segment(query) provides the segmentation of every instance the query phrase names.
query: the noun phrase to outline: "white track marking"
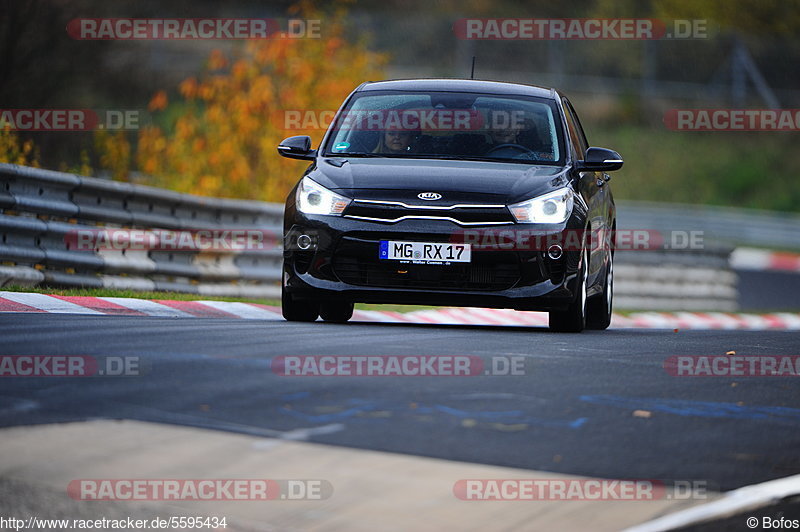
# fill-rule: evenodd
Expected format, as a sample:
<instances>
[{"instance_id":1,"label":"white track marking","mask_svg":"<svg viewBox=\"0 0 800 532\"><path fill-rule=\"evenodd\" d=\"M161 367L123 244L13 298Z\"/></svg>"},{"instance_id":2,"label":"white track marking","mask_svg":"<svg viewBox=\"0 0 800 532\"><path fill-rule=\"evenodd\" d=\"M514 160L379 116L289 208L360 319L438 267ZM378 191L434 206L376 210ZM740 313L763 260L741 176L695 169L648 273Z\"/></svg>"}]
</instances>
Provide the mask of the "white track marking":
<instances>
[{"instance_id":1,"label":"white track marking","mask_svg":"<svg viewBox=\"0 0 800 532\"><path fill-rule=\"evenodd\" d=\"M295 429L288 431L281 431L270 429L264 429L267 431L264 435L270 439L257 440L252 444L252 448L258 450L266 450L274 447L280 445L280 440L299 441L308 441L312 436L321 435L325 435L339 432L345 429L344 424L336 423L316 427Z\"/></svg>"},{"instance_id":2,"label":"white track marking","mask_svg":"<svg viewBox=\"0 0 800 532\"><path fill-rule=\"evenodd\" d=\"M154 317L194 317L190 314L182 311L153 301L130 298L106 297L100 297L104 300Z\"/></svg>"},{"instance_id":3,"label":"white track marking","mask_svg":"<svg viewBox=\"0 0 800 532\"><path fill-rule=\"evenodd\" d=\"M774 313L773 315L783 320L786 329L790 329L795 330L800 329L800 315L796 314L788 313Z\"/></svg>"},{"instance_id":4,"label":"white track marking","mask_svg":"<svg viewBox=\"0 0 800 532\"><path fill-rule=\"evenodd\" d=\"M744 313L727 313L717 312L701 313L680 311L671 313L663 312L640 312L625 316L614 314L612 326L616 328L673 328L706 330L715 329L774 330L800 330L800 313L777 313L761 315ZM527 326L548 326L548 316L546 312L515 311L508 309L467 308L443 308L402 313L391 311L355 310L354 321L392 323L490 325ZM0 291L0 298L48 313L102 315L107 313L71 301L43 294ZM237 302L211 301L192 301L198 304L227 313L238 318L276 321L283 320L279 308L264 308L259 305ZM130 298L100 297L96 298L151 316L166 317L199 318L203 317L154 301Z\"/></svg>"},{"instance_id":5,"label":"white track marking","mask_svg":"<svg viewBox=\"0 0 800 532\"><path fill-rule=\"evenodd\" d=\"M494 322L489 321L473 314L470 309L456 308L448 308L442 309L439 312L450 318L456 323L471 325L492 325Z\"/></svg>"},{"instance_id":6,"label":"white track marking","mask_svg":"<svg viewBox=\"0 0 800 532\"><path fill-rule=\"evenodd\" d=\"M471 313L480 317L484 316L489 320L493 320L489 323L498 323L506 325L525 325L524 320L520 319L520 314L481 308L474 308L469 310Z\"/></svg>"},{"instance_id":7,"label":"white track marking","mask_svg":"<svg viewBox=\"0 0 800 532\"><path fill-rule=\"evenodd\" d=\"M648 312L644 313L638 313L632 316L635 320L639 320L639 324L643 321L646 323L648 328L674 328L678 327L678 319L671 316L653 312Z\"/></svg>"},{"instance_id":8,"label":"white track marking","mask_svg":"<svg viewBox=\"0 0 800 532\"><path fill-rule=\"evenodd\" d=\"M198 303L232 314L241 318L248 319L277 320L284 320L281 314L252 305L246 303L238 302L206 301L197 301Z\"/></svg>"},{"instance_id":9,"label":"white track marking","mask_svg":"<svg viewBox=\"0 0 800 532\"><path fill-rule=\"evenodd\" d=\"M780 479L743 487L726 493L721 499L681 511L627 529L623 532L658 532L681 528L715 519L725 518L740 513L756 509L791 495L800 494L800 474ZM743 525L748 516L742 516Z\"/></svg>"},{"instance_id":10,"label":"white track marking","mask_svg":"<svg viewBox=\"0 0 800 532\"><path fill-rule=\"evenodd\" d=\"M719 312L708 312L707 316L716 320L721 324L721 328L726 329L738 329L743 327L742 322L734 316L727 314Z\"/></svg>"},{"instance_id":11,"label":"white track marking","mask_svg":"<svg viewBox=\"0 0 800 532\"><path fill-rule=\"evenodd\" d=\"M457 321L450 317L442 314L434 310L425 310L423 311L414 311L408 314L409 318L414 319L415 322L423 323L444 324L458 324Z\"/></svg>"},{"instance_id":12,"label":"white track marking","mask_svg":"<svg viewBox=\"0 0 800 532\"><path fill-rule=\"evenodd\" d=\"M384 312L364 310L355 310L353 314L353 319L358 321L381 322L397 322L398 320Z\"/></svg>"},{"instance_id":13,"label":"white track marking","mask_svg":"<svg viewBox=\"0 0 800 532\"><path fill-rule=\"evenodd\" d=\"M737 316L742 320L745 325L745 329L760 330L767 328L768 324L766 320L762 317L758 315L754 314L738 314Z\"/></svg>"},{"instance_id":14,"label":"white track marking","mask_svg":"<svg viewBox=\"0 0 800 532\"><path fill-rule=\"evenodd\" d=\"M0 292L0 297L18 303L25 305L50 313L81 314L102 315L105 314L96 310L54 297L48 295L35 293Z\"/></svg>"},{"instance_id":15,"label":"white track marking","mask_svg":"<svg viewBox=\"0 0 800 532\"><path fill-rule=\"evenodd\" d=\"M549 314L541 312L536 312L526 311L521 313L521 315L525 321L529 324L534 325L547 326L549 323Z\"/></svg>"},{"instance_id":16,"label":"white track marking","mask_svg":"<svg viewBox=\"0 0 800 532\"><path fill-rule=\"evenodd\" d=\"M626 316L619 314L614 313L612 316L611 328L630 328L635 327L634 320Z\"/></svg>"}]
</instances>

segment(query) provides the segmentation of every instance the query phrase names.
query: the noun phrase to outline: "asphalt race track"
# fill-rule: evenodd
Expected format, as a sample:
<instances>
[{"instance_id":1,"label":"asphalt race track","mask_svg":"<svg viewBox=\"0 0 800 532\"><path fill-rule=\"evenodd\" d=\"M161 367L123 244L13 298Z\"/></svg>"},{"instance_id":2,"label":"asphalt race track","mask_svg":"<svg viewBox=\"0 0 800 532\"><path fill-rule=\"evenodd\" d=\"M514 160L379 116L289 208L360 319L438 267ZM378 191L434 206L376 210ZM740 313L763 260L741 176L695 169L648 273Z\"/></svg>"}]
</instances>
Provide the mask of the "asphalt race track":
<instances>
[{"instance_id":1,"label":"asphalt race track","mask_svg":"<svg viewBox=\"0 0 800 532\"><path fill-rule=\"evenodd\" d=\"M664 361L674 355L799 355L800 335L795 331L689 331L624 329L561 335L543 328L360 323L339 324L225 319L189 319L8 313L0 315L0 355L78 355L139 357L146 374L138 376L3 378L0 394L0 426L62 422L101 418L142 420L301 439L321 443L597 477L706 481L710 487L725 490L800 473L800 388L796 377L673 377L664 369ZM287 377L271 372L271 359L281 355L421 355L524 356L525 375L512 376L436 377Z\"/></svg>"}]
</instances>

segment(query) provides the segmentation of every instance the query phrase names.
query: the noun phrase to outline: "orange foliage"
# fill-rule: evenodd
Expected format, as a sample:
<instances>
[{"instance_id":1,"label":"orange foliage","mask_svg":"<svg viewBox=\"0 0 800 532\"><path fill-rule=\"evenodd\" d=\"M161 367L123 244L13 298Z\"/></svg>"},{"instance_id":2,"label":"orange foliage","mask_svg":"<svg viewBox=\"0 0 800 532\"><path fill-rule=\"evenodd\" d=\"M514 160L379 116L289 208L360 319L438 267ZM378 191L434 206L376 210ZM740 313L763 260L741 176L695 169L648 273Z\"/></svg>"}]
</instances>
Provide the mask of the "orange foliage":
<instances>
[{"instance_id":1,"label":"orange foliage","mask_svg":"<svg viewBox=\"0 0 800 532\"><path fill-rule=\"evenodd\" d=\"M125 131L118 131L111 133L105 130L100 130L95 133L94 140L95 148L99 154L99 162L101 167L110 171L113 178L119 180L127 180L129 176L129 170L131 166L131 146Z\"/></svg>"},{"instance_id":2,"label":"orange foliage","mask_svg":"<svg viewBox=\"0 0 800 532\"><path fill-rule=\"evenodd\" d=\"M6 125L0 129L0 162L36 167L39 167L38 158L38 150L30 140L20 141L19 137Z\"/></svg>"},{"instance_id":3,"label":"orange foliage","mask_svg":"<svg viewBox=\"0 0 800 532\"><path fill-rule=\"evenodd\" d=\"M148 111L160 111L165 109L168 103L167 95L165 91L161 90L156 93L151 100L148 106Z\"/></svg>"},{"instance_id":4,"label":"orange foliage","mask_svg":"<svg viewBox=\"0 0 800 532\"><path fill-rule=\"evenodd\" d=\"M276 152L276 145L286 136L308 134L317 146L325 131L316 128L307 130L286 129L283 112L287 110L314 111L335 110L352 90L364 80L380 79L385 57L367 50L362 43L351 43L345 40L343 22L346 15L342 9L326 19L303 3L300 17L308 19L322 19L321 38L276 38L248 41L230 57L214 50L207 63L208 70L196 78L188 78L178 86L180 100L167 103L166 93L158 92L149 104L152 110L165 108L164 116L172 118L168 127L148 126L139 131L135 161L139 170L152 177L148 184L201 195L282 201L303 172L303 162L282 159ZM105 150L101 164L114 170L115 177L121 177L119 169L130 155L123 138L104 136L100 142ZM116 139L122 146L112 146Z\"/></svg>"}]
</instances>

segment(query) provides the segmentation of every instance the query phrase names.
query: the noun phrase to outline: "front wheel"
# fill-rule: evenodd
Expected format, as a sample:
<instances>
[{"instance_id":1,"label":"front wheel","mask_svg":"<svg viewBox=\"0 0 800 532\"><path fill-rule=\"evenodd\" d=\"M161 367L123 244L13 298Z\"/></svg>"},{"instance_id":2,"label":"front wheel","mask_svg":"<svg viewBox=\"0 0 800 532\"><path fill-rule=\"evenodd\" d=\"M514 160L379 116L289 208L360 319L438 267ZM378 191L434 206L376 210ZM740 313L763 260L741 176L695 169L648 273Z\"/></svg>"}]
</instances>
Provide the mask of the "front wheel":
<instances>
[{"instance_id":1,"label":"front wheel","mask_svg":"<svg viewBox=\"0 0 800 532\"><path fill-rule=\"evenodd\" d=\"M348 321L352 317L354 309L354 304L350 302L330 301L326 301L321 304L320 311L320 316L324 321L329 322L343 323Z\"/></svg>"},{"instance_id":2,"label":"front wheel","mask_svg":"<svg viewBox=\"0 0 800 532\"><path fill-rule=\"evenodd\" d=\"M596 330L604 330L608 328L611 322L612 317L613 295L613 256L609 251L608 255L603 289L602 293L588 302L587 307L587 319L586 328Z\"/></svg>"},{"instance_id":3,"label":"front wheel","mask_svg":"<svg viewBox=\"0 0 800 532\"><path fill-rule=\"evenodd\" d=\"M282 306L281 308L283 317L288 321L311 322L315 321L319 315L320 311L320 306L319 302L311 300L296 300L282 287Z\"/></svg>"},{"instance_id":4,"label":"front wheel","mask_svg":"<svg viewBox=\"0 0 800 532\"><path fill-rule=\"evenodd\" d=\"M549 326L551 330L559 332L582 332L586 325L587 286L588 270L588 255L585 250L583 256L578 274L577 285L577 293L575 298L566 311L551 311L549 314Z\"/></svg>"}]
</instances>

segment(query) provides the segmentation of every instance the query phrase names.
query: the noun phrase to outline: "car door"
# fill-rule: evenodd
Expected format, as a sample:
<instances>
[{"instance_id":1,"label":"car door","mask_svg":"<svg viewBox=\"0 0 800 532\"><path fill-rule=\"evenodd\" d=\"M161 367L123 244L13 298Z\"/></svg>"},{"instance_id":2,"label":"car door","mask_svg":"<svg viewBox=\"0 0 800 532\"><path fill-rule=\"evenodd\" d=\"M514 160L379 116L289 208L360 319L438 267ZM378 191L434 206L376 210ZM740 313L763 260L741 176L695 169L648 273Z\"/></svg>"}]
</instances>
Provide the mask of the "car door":
<instances>
[{"instance_id":1,"label":"car door","mask_svg":"<svg viewBox=\"0 0 800 532\"><path fill-rule=\"evenodd\" d=\"M606 220L607 207L606 180L601 172L584 172L579 172L579 184L578 189L588 206L588 221L587 228L595 241L597 235L606 235L608 230ZM566 118L568 131L571 141L573 161L583 160L588 146L584 131L570 102L564 97L563 105ZM590 248L590 268L588 274L588 286L594 285L596 278L603 272L603 246L593 245Z\"/></svg>"}]
</instances>

